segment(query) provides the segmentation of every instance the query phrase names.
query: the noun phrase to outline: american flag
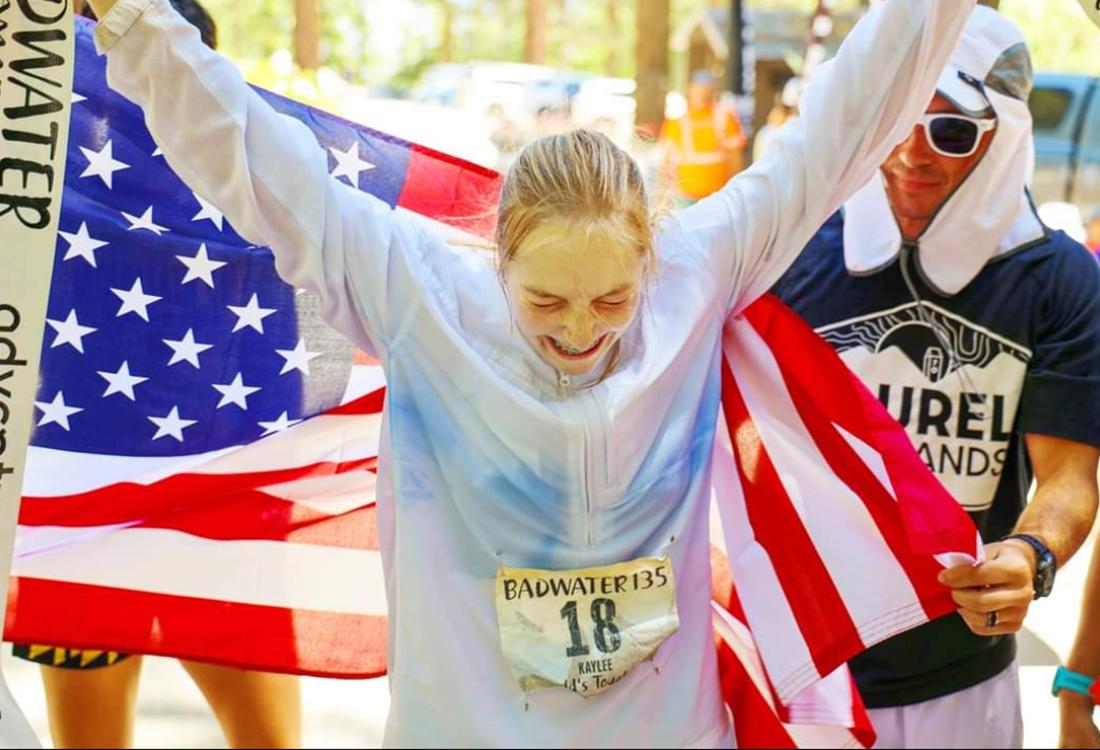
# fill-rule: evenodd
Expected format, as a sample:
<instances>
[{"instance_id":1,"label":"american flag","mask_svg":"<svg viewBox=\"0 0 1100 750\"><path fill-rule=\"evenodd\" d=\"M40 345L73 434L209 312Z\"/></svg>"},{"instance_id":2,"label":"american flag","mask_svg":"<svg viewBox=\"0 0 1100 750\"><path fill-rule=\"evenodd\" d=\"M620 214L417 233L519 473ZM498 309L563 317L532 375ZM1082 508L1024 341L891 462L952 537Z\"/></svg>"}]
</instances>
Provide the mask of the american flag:
<instances>
[{"instance_id":1,"label":"american flag","mask_svg":"<svg viewBox=\"0 0 1100 750\"><path fill-rule=\"evenodd\" d=\"M74 94L64 195L32 439L15 553L8 640L181 656L265 669L343 676L370 676L384 672L385 604L372 509L383 382L380 369L321 321L318 298L289 287L276 276L270 250L248 246L216 208L184 185L160 156L137 107L106 88L104 59L94 53L92 24L77 18ZM330 155L333 176L422 216L466 217L478 213L460 197L496 195L499 175L262 92L278 111L310 122ZM451 221L471 230L481 225L458 218ZM215 622L236 624L211 632Z\"/></svg>"},{"instance_id":2,"label":"american flag","mask_svg":"<svg viewBox=\"0 0 1100 750\"><path fill-rule=\"evenodd\" d=\"M137 108L108 90L88 25L78 19L74 105L59 239L5 636L18 642L175 656L255 669L349 677L375 676L385 670L386 606L372 506L384 383L379 369L321 323L316 300L280 282L267 249L248 246L211 204L181 183L159 155ZM724 693L734 713L738 746L867 745L873 735L843 663L868 645L953 610L950 596L934 579L943 567L980 554L970 520L915 455L905 434L824 343L777 301L766 297L728 322L723 398L727 439L717 446L715 494L722 529L716 536L715 620ZM329 154L332 176L368 191L442 231L486 235L484 204L499 188L499 175L264 92L275 109L308 123Z\"/></svg>"}]
</instances>

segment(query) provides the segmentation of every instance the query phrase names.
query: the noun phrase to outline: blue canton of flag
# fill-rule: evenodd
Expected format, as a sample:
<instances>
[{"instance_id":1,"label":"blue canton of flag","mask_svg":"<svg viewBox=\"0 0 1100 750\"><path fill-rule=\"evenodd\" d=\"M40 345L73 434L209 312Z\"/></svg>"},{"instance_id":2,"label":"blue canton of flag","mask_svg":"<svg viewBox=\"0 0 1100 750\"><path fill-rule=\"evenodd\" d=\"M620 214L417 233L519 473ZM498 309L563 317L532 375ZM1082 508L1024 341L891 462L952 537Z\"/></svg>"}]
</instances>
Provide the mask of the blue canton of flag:
<instances>
[{"instance_id":1,"label":"blue canton of flag","mask_svg":"<svg viewBox=\"0 0 1100 750\"><path fill-rule=\"evenodd\" d=\"M300 294L277 278L269 250L250 246L205 198L189 190L171 170L144 126L140 109L107 89L101 57L94 64L77 66L64 198L43 354L33 445L69 451L136 456L168 456L200 453L245 444L341 403L351 365L352 347L322 324L312 295ZM410 144L330 117L311 123L330 155L333 175L396 206L403 187ZM300 117L304 106L261 91L279 111ZM90 49L93 26L77 18L77 44ZM86 100L80 91L107 92Z\"/></svg>"}]
</instances>

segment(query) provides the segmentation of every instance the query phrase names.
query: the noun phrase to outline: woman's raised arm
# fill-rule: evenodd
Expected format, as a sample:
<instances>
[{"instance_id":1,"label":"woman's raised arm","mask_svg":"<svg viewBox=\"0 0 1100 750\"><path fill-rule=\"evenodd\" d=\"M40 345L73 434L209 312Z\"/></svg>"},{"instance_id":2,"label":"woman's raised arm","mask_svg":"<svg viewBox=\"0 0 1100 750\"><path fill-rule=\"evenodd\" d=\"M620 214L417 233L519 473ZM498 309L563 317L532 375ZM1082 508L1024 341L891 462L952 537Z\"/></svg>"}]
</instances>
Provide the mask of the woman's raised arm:
<instances>
[{"instance_id":1,"label":"woman's raised arm","mask_svg":"<svg viewBox=\"0 0 1100 750\"><path fill-rule=\"evenodd\" d=\"M800 118L784 127L761 161L729 182L722 190L677 214L681 227L701 241L711 270L716 274L732 309L742 309L770 288L827 218L871 177L893 147L902 141L933 96L935 85L975 4L975 0L884 0L857 23L834 58L816 71L801 104Z\"/></svg>"},{"instance_id":2,"label":"woman's raised arm","mask_svg":"<svg viewBox=\"0 0 1100 750\"><path fill-rule=\"evenodd\" d=\"M164 0L92 0L94 10L102 14L96 32L97 47L108 55L108 84L143 108L147 126L173 169L192 188L219 208L243 238L272 248L278 273L287 282L320 294L326 320L364 349L384 357L389 337L417 297L426 262L422 256L430 239L410 221L402 221L386 204L333 179L328 172L328 157L306 125L277 113L245 83L234 65L203 45L196 30Z\"/></svg>"}]
</instances>

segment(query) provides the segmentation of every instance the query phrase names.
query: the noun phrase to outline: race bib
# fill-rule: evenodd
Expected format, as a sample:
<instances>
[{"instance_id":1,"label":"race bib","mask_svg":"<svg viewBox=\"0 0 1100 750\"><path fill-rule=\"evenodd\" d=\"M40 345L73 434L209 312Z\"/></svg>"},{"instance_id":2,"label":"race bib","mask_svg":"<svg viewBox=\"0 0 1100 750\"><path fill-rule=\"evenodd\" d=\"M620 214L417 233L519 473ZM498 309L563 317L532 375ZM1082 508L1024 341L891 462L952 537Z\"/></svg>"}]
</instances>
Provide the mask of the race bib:
<instances>
[{"instance_id":1,"label":"race bib","mask_svg":"<svg viewBox=\"0 0 1100 750\"><path fill-rule=\"evenodd\" d=\"M679 628L672 566L668 557L639 559L607 566L570 570L548 570L501 567L496 578L496 602L502 650L523 691L528 692L549 687L564 687L584 697L595 696L623 679L639 662L651 657L659 646Z\"/></svg>"}]
</instances>

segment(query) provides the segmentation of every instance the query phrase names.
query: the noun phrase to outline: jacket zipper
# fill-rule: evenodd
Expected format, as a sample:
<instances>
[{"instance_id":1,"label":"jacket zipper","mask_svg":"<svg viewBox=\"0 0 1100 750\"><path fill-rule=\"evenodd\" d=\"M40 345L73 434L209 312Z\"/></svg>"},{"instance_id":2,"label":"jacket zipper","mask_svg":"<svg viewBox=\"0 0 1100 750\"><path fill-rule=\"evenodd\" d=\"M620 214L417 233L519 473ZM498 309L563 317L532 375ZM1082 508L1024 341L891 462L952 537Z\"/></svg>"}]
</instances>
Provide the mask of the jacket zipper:
<instances>
[{"instance_id":1,"label":"jacket zipper","mask_svg":"<svg viewBox=\"0 0 1100 750\"><path fill-rule=\"evenodd\" d=\"M581 490L584 514L583 525L583 534L586 545L590 547L593 543L594 509L593 497L595 493L592 481L594 458L592 454L595 444L590 426L593 413L599 419L599 410L594 393L589 390L583 392L571 394L574 398L579 397L578 407L581 415ZM563 390L570 388L571 380L569 375L559 374L559 385Z\"/></svg>"}]
</instances>

